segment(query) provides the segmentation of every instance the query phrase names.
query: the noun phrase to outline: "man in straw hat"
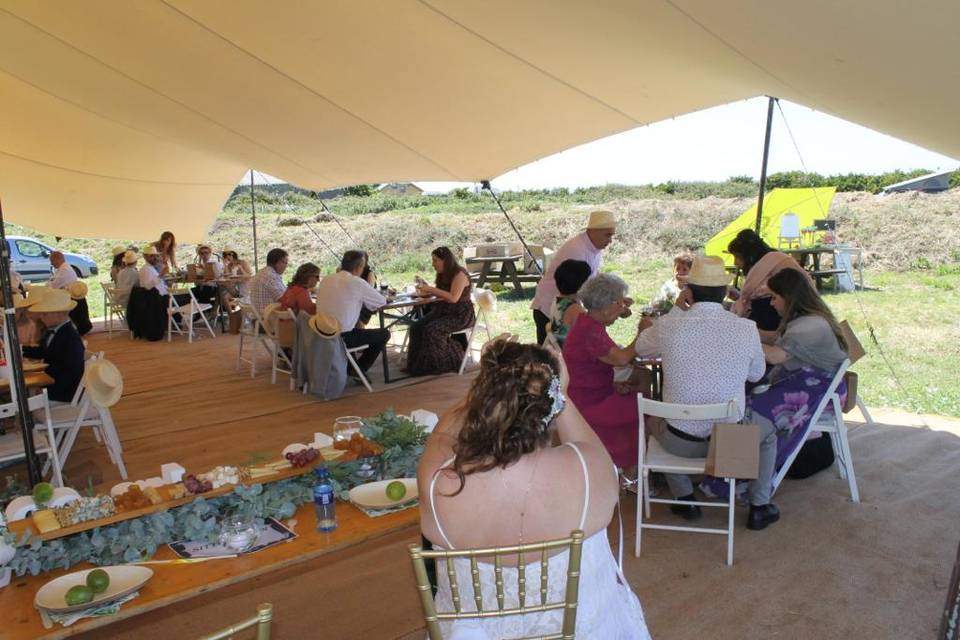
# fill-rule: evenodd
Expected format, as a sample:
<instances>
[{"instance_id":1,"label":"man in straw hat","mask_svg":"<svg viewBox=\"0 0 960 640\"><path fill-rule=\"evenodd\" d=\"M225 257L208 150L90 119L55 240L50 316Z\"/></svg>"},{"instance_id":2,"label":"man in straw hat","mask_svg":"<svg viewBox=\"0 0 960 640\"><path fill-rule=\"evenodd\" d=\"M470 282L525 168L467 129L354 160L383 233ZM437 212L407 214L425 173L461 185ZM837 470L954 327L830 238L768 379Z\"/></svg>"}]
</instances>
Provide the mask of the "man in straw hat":
<instances>
[{"instance_id":1,"label":"man in straw hat","mask_svg":"<svg viewBox=\"0 0 960 640\"><path fill-rule=\"evenodd\" d=\"M705 404L735 401L742 419L745 407L745 383L759 381L765 373L765 360L756 325L725 310L722 305L731 278L719 257L699 256L694 259L686 283L692 303L688 311L677 308L653 323L645 317L635 347L637 354L643 357L661 356L664 366L663 401L684 404ZM779 511L769 502L776 455L776 434L771 427L761 428L759 476L749 486L750 510L747 526L752 529L762 529L779 518ZM713 421L669 420L654 435L667 452L684 457L698 458L707 456ZM688 475L667 474L666 478L672 494L679 500L695 501L693 486ZM699 506L674 506L670 510L688 520L698 519L702 515Z\"/></svg>"},{"instance_id":2,"label":"man in straw hat","mask_svg":"<svg viewBox=\"0 0 960 640\"><path fill-rule=\"evenodd\" d=\"M122 263L124 267L117 273L114 301L118 304L125 306L127 305L131 291L134 287L139 285L139 272L136 266L138 258L137 254L133 251L127 250L123 255Z\"/></svg>"},{"instance_id":3,"label":"man in straw hat","mask_svg":"<svg viewBox=\"0 0 960 640\"><path fill-rule=\"evenodd\" d=\"M156 289L160 296L164 296L168 295L168 291L167 284L161 276L160 271L162 263L162 256L154 245L150 244L145 247L142 253L146 263L139 271L139 286L146 290Z\"/></svg>"},{"instance_id":4,"label":"man in straw hat","mask_svg":"<svg viewBox=\"0 0 960 640\"><path fill-rule=\"evenodd\" d=\"M49 280L48 285L51 289L65 289L72 283L78 279L76 272L66 261L63 253L59 251L52 251L49 257L49 260L54 269L52 276Z\"/></svg>"},{"instance_id":5,"label":"man in straw hat","mask_svg":"<svg viewBox=\"0 0 960 640\"><path fill-rule=\"evenodd\" d=\"M83 375L84 369L84 348L81 337L68 315L76 306L69 293L62 289L47 289L41 298L29 307L29 315L40 322L46 330L38 346L24 346L23 355L29 358L42 359L47 365L45 372L54 379L54 384L47 389L51 401L66 402L71 401Z\"/></svg>"},{"instance_id":6,"label":"man in straw hat","mask_svg":"<svg viewBox=\"0 0 960 640\"><path fill-rule=\"evenodd\" d=\"M586 229L563 244L551 258L550 264L537 285L535 297L531 305L536 326L538 344L542 344L546 337L546 327L550 318L551 307L559 294L554 278L556 267L566 260L577 260L585 262L590 265L592 275L597 273L601 263L603 250L611 243L616 231L616 221L612 212L599 210L591 213Z\"/></svg>"}]
</instances>

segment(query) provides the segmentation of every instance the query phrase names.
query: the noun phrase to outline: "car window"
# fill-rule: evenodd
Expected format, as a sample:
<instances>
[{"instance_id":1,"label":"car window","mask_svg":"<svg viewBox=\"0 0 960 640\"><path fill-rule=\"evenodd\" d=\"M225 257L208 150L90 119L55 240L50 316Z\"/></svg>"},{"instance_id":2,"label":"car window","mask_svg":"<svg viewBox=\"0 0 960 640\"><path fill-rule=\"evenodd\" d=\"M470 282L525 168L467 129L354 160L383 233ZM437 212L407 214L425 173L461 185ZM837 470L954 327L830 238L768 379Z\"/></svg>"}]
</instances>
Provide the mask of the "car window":
<instances>
[{"instance_id":1,"label":"car window","mask_svg":"<svg viewBox=\"0 0 960 640\"><path fill-rule=\"evenodd\" d=\"M43 247L35 242L24 240L17 240L16 243L18 251L23 257L42 257L44 253Z\"/></svg>"}]
</instances>

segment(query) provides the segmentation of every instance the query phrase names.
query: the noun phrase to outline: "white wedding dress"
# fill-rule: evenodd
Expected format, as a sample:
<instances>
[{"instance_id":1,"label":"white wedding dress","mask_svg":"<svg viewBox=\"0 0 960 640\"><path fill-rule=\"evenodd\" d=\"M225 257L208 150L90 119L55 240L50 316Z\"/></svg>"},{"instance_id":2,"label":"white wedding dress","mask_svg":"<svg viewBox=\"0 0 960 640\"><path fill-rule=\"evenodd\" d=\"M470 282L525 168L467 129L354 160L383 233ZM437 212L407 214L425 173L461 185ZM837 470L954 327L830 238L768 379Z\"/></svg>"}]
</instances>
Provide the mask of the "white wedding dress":
<instances>
[{"instance_id":1,"label":"white wedding dress","mask_svg":"<svg viewBox=\"0 0 960 640\"><path fill-rule=\"evenodd\" d=\"M579 640L650 640L639 601L628 585L613 555L604 529L583 540L575 638ZM504 617L461 620L441 623L444 638L452 640L492 640L559 633L562 622L562 610L555 610ZM548 561L548 603L564 601L569 551L551 557ZM466 611L475 611L469 559L458 558L453 560L462 607ZM496 610L496 583L493 565L480 562L479 572L484 610ZM437 561L438 588L435 601L438 612L450 612L454 610L447 568L442 560ZM538 553L536 560L525 567L527 605L540 605L540 565ZM502 567L506 609L519 606L517 567ZM589 479L583 456L573 443L566 443L578 454L584 476L586 490L579 529L583 528L589 504ZM439 471L452 463L452 458L436 472L431 481L429 498L438 530L449 550L453 549L433 509L435 480Z\"/></svg>"}]
</instances>

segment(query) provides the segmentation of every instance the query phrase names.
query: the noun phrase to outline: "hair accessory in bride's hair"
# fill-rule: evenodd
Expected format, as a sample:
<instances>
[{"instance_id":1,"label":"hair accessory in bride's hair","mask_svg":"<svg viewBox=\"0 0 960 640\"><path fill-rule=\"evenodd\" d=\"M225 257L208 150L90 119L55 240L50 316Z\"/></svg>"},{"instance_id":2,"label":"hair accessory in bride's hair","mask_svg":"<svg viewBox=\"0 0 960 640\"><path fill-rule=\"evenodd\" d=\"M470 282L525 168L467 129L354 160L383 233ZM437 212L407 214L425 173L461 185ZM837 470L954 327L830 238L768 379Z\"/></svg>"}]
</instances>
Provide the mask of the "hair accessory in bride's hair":
<instances>
[{"instance_id":1,"label":"hair accessory in bride's hair","mask_svg":"<svg viewBox=\"0 0 960 640\"><path fill-rule=\"evenodd\" d=\"M546 431L553 420L565 408L566 400L560 386L560 378L554 375L551 379L547 394L552 399L552 405L549 414L542 419L543 430Z\"/></svg>"}]
</instances>

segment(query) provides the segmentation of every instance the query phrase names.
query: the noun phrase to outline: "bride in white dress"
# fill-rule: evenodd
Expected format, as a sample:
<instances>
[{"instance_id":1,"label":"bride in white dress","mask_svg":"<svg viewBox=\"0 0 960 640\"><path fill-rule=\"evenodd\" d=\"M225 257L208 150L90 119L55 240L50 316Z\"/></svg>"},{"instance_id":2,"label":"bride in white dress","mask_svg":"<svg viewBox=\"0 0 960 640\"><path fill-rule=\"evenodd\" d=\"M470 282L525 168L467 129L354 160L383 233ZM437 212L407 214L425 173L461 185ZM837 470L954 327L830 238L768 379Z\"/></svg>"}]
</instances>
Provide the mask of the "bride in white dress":
<instances>
[{"instance_id":1,"label":"bride in white dress","mask_svg":"<svg viewBox=\"0 0 960 640\"><path fill-rule=\"evenodd\" d=\"M615 468L602 443L572 404L563 401L567 375L562 363L541 347L500 340L485 347L480 371L465 400L448 412L430 437L418 469L422 533L439 549L463 549L512 545L567 537L573 528L585 531L575 635L580 640L649 640L640 602L627 583L608 543L606 531L618 499L619 485ZM443 624L444 638L490 640L560 632L562 612L551 611L496 618L462 620ZM549 559L547 602L563 601L569 552L564 551ZM458 559L454 563L464 610L474 610L469 560ZM440 612L454 610L446 567L440 562L437 567L438 589L435 600ZM485 611L496 607L495 575L491 564L479 564ZM540 558L526 566L527 604L539 604ZM504 566L505 609L518 606L517 568ZM551 445L555 435L560 445Z\"/></svg>"}]
</instances>

